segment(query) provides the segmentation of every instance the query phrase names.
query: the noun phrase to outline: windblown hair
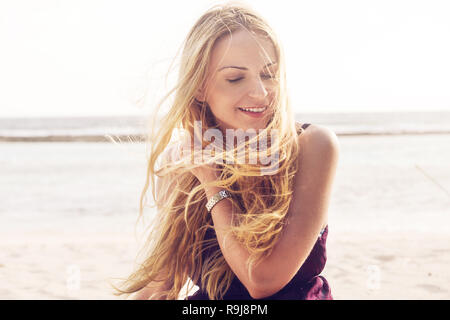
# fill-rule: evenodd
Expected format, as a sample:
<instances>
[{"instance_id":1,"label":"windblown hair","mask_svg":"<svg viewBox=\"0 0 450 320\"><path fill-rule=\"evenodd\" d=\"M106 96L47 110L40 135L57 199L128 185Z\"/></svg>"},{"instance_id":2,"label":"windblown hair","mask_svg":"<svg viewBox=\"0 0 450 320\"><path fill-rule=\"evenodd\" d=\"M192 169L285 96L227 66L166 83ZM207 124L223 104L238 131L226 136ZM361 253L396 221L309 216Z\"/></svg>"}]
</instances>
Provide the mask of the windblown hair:
<instances>
[{"instance_id":1,"label":"windblown hair","mask_svg":"<svg viewBox=\"0 0 450 320\"><path fill-rule=\"evenodd\" d=\"M261 16L243 4L216 5L206 12L193 26L183 44L178 81L175 87L164 97L163 101L174 95L168 111L157 124L154 120L148 135L149 150L146 181L140 200L140 218L144 211L146 195L150 185L157 210L145 247L144 259L137 268L122 284L117 295L136 292L152 283L170 283L161 295L168 300L177 299L190 277L194 283L200 283L211 300L222 299L235 276L222 254L216 237L205 239L206 232L214 227L212 219L205 207L207 201L203 186L190 170L200 165L192 160L192 154L181 156L179 139L173 143L174 133L183 132L181 139L192 142L197 134L194 125L196 121L202 124L202 131L213 128L220 129L207 103L198 101L195 97L197 92L205 83L212 50L218 40L239 30L246 29L252 34L270 40L275 49L278 66L275 76L276 88L270 109L272 113L266 127L243 144L234 146L232 151L216 152L212 161L216 164L220 178L209 184L228 190L232 195L232 225L226 235L235 237L251 254L247 263L249 272L262 259L270 255L283 230L292 196L294 177L297 170L298 145L296 140L299 129L295 122L287 94L284 58L280 45L273 31ZM277 134L268 144L268 154L278 153L277 161L268 165L246 163L239 157L245 149L258 153L262 150L249 148L255 140L266 136L275 130ZM203 261L203 250L210 250L211 254ZM203 137L202 147L208 144ZM155 188L155 181L161 187Z\"/></svg>"}]
</instances>

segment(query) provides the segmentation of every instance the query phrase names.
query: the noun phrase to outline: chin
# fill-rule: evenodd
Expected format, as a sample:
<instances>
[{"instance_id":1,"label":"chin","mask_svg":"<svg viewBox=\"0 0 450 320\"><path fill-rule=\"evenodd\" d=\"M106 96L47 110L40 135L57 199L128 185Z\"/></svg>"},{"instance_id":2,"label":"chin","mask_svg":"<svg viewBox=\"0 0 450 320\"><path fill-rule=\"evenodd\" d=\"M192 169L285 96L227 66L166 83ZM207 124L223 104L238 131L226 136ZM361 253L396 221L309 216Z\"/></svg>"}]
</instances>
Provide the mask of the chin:
<instances>
[{"instance_id":1,"label":"chin","mask_svg":"<svg viewBox=\"0 0 450 320\"><path fill-rule=\"evenodd\" d=\"M245 131L252 129L256 130L257 133L259 131L257 130L264 129L266 127L264 123L260 123L256 124L257 123L251 123L253 124L249 124L243 125L239 128L242 129Z\"/></svg>"}]
</instances>

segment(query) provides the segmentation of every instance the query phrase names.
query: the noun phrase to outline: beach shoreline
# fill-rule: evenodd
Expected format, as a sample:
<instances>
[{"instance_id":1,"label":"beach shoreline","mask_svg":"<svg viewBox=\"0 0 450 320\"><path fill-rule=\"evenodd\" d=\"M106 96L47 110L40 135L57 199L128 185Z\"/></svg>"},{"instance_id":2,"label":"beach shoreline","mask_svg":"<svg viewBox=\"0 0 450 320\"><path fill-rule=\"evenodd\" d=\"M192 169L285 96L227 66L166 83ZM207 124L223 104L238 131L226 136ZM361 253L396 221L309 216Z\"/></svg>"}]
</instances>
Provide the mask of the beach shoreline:
<instances>
[{"instance_id":1,"label":"beach shoreline","mask_svg":"<svg viewBox=\"0 0 450 320\"><path fill-rule=\"evenodd\" d=\"M0 194L5 195L0 210L0 277L2 281L0 299L123 299L114 295L108 282L111 278L126 277L131 272L142 241L135 232L140 192L145 182L146 163L145 144L75 143L16 143L0 143ZM445 192L450 190L450 142L450 135L399 135L395 136L359 136L339 137L341 153L329 211L327 250L328 260L322 275L329 281L334 299L450 299L450 277L447 272L450 256L450 196ZM146 217L151 218L151 209L145 212Z\"/></svg>"}]
</instances>

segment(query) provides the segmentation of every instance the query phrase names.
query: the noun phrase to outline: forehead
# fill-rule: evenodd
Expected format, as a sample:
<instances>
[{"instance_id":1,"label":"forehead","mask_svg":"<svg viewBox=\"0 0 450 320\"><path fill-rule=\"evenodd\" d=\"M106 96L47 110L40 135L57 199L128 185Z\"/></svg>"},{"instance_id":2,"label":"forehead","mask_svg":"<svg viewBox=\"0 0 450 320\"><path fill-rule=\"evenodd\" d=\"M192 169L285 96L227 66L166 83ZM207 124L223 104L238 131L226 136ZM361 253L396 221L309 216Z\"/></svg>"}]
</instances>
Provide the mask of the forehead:
<instances>
[{"instance_id":1,"label":"forehead","mask_svg":"<svg viewBox=\"0 0 450 320\"><path fill-rule=\"evenodd\" d=\"M230 64L250 68L260 69L269 62L276 62L276 54L273 44L269 39L257 34L251 33L246 30L234 31L231 35L227 35L220 39L215 43L213 48L210 62L211 70L216 71L223 66L230 65Z\"/></svg>"}]
</instances>

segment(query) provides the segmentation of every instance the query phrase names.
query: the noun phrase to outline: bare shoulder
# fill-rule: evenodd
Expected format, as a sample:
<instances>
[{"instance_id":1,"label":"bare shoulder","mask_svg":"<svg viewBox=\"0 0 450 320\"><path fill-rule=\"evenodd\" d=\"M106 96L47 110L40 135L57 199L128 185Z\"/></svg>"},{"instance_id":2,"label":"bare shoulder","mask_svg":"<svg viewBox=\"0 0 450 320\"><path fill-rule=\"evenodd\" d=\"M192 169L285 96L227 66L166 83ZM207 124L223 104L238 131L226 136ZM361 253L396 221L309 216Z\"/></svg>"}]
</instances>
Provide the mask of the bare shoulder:
<instances>
[{"instance_id":1,"label":"bare shoulder","mask_svg":"<svg viewBox=\"0 0 450 320\"><path fill-rule=\"evenodd\" d=\"M323 229L327 223L327 208L331 193L333 183L336 173L339 155L339 143L336 134L331 130L323 126L317 125L311 125L298 136L299 152L299 156L298 161L299 169L296 174L292 205L292 211L305 216L308 221L316 221L319 226ZM319 233L319 228L312 233Z\"/></svg>"},{"instance_id":2,"label":"bare shoulder","mask_svg":"<svg viewBox=\"0 0 450 320\"><path fill-rule=\"evenodd\" d=\"M323 159L325 156L335 158L339 155L340 148L338 139L336 134L330 129L324 126L312 124L298 136L298 142L300 149L300 153L303 159L305 157L310 157L315 158L315 160Z\"/></svg>"},{"instance_id":3,"label":"bare shoulder","mask_svg":"<svg viewBox=\"0 0 450 320\"><path fill-rule=\"evenodd\" d=\"M296 175L294 197L300 199L304 199L299 203L312 202L319 203L324 200L333 183L336 173L340 150L338 138L334 132L326 127L318 125L311 125L298 136L299 152L298 162L299 170ZM323 198L320 200L316 197Z\"/></svg>"}]
</instances>

